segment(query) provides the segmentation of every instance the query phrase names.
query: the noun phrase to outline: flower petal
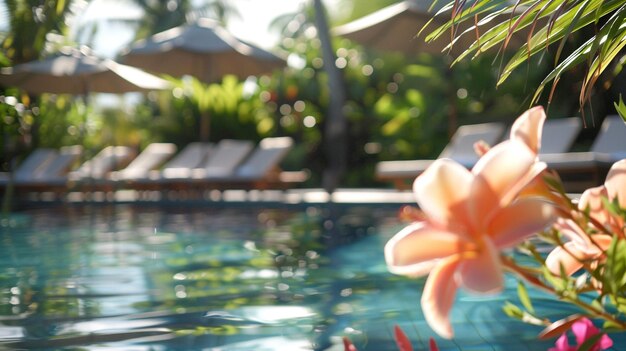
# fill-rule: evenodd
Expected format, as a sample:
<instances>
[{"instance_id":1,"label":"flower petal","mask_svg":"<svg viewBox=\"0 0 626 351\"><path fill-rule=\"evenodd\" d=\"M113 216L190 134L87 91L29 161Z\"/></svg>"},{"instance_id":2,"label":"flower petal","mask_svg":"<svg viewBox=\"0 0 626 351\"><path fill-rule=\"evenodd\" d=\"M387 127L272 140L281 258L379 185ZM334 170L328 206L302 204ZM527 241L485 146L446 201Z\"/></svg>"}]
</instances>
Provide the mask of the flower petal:
<instances>
[{"instance_id":1,"label":"flower petal","mask_svg":"<svg viewBox=\"0 0 626 351\"><path fill-rule=\"evenodd\" d=\"M613 340L606 334L604 334L601 338L599 342L600 350L606 350L612 347L613 345Z\"/></svg>"},{"instance_id":2,"label":"flower petal","mask_svg":"<svg viewBox=\"0 0 626 351\"><path fill-rule=\"evenodd\" d=\"M426 222L417 222L406 227L390 239L385 246L385 256L389 271L396 274L408 275L416 277L425 275L429 273L439 259L460 253L472 248L474 245L467 241L457 234L436 228Z\"/></svg>"},{"instance_id":3,"label":"flower petal","mask_svg":"<svg viewBox=\"0 0 626 351\"><path fill-rule=\"evenodd\" d=\"M557 230L565 237L576 244L581 250L588 247L592 244L587 233L582 229L578 223L571 219L566 219L559 217L554 224L553 228Z\"/></svg>"},{"instance_id":4,"label":"flower petal","mask_svg":"<svg viewBox=\"0 0 626 351\"><path fill-rule=\"evenodd\" d=\"M458 286L454 279L454 275L459 263L459 256L452 256L439 262L439 264L433 269L426 282L422 294L421 304L425 319L432 329L440 336L449 339L453 337L453 333L448 314L453 304Z\"/></svg>"},{"instance_id":5,"label":"flower petal","mask_svg":"<svg viewBox=\"0 0 626 351\"><path fill-rule=\"evenodd\" d=\"M457 223L461 226L467 217L467 211L465 207L466 200L469 194L473 176L465 167L450 159L438 159L419 176L414 182L413 187L417 202L422 210L428 215L430 219L437 223L445 225L452 223Z\"/></svg>"},{"instance_id":6,"label":"flower petal","mask_svg":"<svg viewBox=\"0 0 626 351\"><path fill-rule=\"evenodd\" d=\"M570 351L571 349L568 342L568 338L565 332L557 339L555 346L557 346L555 348L551 348L547 351Z\"/></svg>"},{"instance_id":7,"label":"flower petal","mask_svg":"<svg viewBox=\"0 0 626 351\"><path fill-rule=\"evenodd\" d=\"M606 210L603 202L603 198L608 198L608 192L605 186L600 186L594 187L587 189L582 193L578 203L578 208L583 211L589 211L589 215L596 220L601 223L605 223L609 220L610 214Z\"/></svg>"},{"instance_id":8,"label":"flower petal","mask_svg":"<svg viewBox=\"0 0 626 351\"><path fill-rule=\"evenodd\" d=\"M504 283L504 277L502 267L498 257L499 253L493 244L488 239L483 242L482 250L473 258L463 260L459 267L459 279L462 286L471 291L479 293L496 293L502 290Z\"/></svg>"},{"instance_id":9,"label":"flower petal","mask_svg":"<svg viewBox=\"0 0 626 351\"><path fill-rule=\"evenodd\" d=\"M571 329L575 336L577 344L583 344L586 340L595 335L599 334L599 329L594 326L590 319L586 318L582 318L574 323Z\"/></svg>"},{"instance_id":10,"label":"flower petal","mask_svg":"<svg viewBox=\"0 0 626 351\"><path fill-rule=\"evenodd\" d=\"M619 204L621 208L626 208L626 158L613 164L607 175L605 185L607 189L608 195L611 200L617 198Z\"/></svg>"},{"instance_id":11,"label":"flower petal","mask_svg":"<svg viewBox=\"0 0 626 351\"><path fill-rule=\"evenodd\" d=\"M582 267L582 263L579 261L589 258L590 255L580 250L574 242L568 242L563 245L565 248L559 246L552 250L545 260L545 264L549 271L556 275L560 275L560 265L562 265L566 275L570 276Z\"/></svg>"},{"instance_id":12,"label":"flower petal","mask_svg":"<svg viewBox=\"0 0 626 351\"><path fill-rule=\"evenodd\" d=\"M535 157L531 150L524 144L518 141L508 140L495 146L483 157L478 161L472 171L475 176L469 200L469 209L472 213L473 222L480 231L486 229L480 225L496 210L509 204L521 190L545 168L545 164L535 162Z\"/></svg>"},{"instance_id":13,"label":"flower petal","mask_svg":"<svg viewBox=\"0 0 626 351\"><path fill-rule=\"evenodd\" d=\"M521 242L531 235L543 230L555 220L555 209L551 204L535 199L525 199L516 202L504 208L495 214L488 227L488 232L496 247L500 249L510 248Z\"/></svg>"},{"instance_id":14,"label":"flower petal","mask_svg":"<svg viewBox=\"0 0 626 351\"><path fill-rule=\"evenodd\" d=\"M546 116L545 112L542 106L537 106L528 110L516 119L511 128L511 133L510 138L519 140L526 144L536 155L539 151L541 144L542 129Z\"/></svg>"}]
</instances>

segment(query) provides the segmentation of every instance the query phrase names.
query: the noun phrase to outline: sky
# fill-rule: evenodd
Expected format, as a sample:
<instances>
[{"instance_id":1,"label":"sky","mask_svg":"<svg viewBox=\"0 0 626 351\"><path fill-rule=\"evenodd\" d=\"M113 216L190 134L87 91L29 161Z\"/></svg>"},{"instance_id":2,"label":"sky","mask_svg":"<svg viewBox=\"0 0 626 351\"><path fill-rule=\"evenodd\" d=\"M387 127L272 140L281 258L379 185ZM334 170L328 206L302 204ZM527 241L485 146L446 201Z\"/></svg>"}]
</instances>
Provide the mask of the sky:
<instances>
[{"instance_id":1,"label":"sky","mask_svg":"<svg viewBox=\"0 0 626 351\"><path fill-rule=\"evenodd\" d=\"M280 14L297 12L301 7L302 3L309 0L230 0L240 13L241 18L231 18L228 29L236 36L264 48L269 48L275 45L278 39L278 33L269 32L269 23ZM107 24L106 19L115 18L132 19L142 16L141 10L130 6L122 0L92 0L91 4L78 19L79 23L97 21L101 26L94 39L93 49L102 56L112 57L122 48L132 41L134 33L121 24ZM339 0L323 0L328 9L334 8L335 12Z\"/></svg>"},{"instance_id":2,"label":"sky","mask_svg":"<svg viewBox=\"0 0 626 351\"><path fill-rule=\"evenodd\" d=\"M240 13L242 18L233 18L228 26L231 32L242 39L249 41L261 47L268 48L274 45L278 39L277 33L271 33L268 29L270 22L279 15L297 11L305 0L230 0ZM88 8L78 18L79 22L96 21L103 23L109 18L119 18L132 19L141 16L141 11L125 4L123 0L92 0ZM133 39L133 33L119 25L108 25L98 33L94 45L96 50L105 56L111 56L120 48ZM7 18L2 15L5 14L3 2L0 1L0 30L4 30L8 27ZM323 0L328 9L336 8L339 0Z\"/></svg>"}]
</instances>

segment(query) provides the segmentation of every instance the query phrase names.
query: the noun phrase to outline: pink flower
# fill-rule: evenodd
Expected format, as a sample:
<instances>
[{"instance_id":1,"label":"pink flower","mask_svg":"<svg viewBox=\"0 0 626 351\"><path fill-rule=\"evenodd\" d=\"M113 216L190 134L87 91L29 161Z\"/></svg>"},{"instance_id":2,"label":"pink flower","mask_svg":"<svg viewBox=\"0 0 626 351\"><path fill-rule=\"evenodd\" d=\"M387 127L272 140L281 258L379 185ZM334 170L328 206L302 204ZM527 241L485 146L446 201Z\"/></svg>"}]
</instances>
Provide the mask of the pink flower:
<instances>
[{"instance_id":1,"label":"pink flower","mask_svg":"<svg viewBox=\"0 0 626 351\"><path fill-rule=\"evenodd\" d=\"M599 334L600 332L588 318L581 318L574 323L571 329L575 336L578 346L570 346L568 340L567 336L564 332L556 342L555 347L549 349L548 351L576 351L580 345L581 345L587 340ZM613 346L613 342L607 334L601 336L597 343L592 346L591 351L598 351L605 350Z\"/></svg>"},{"instance_id":2,"label":"pink flower","mask_svg":"<svg viewBox=\"0 0 626 351\"><path fill-rule=\"evenodd\" d=\"M426 216L424 220L413 223L402 230L386 243L385 254L390 272L417 277L429 274L422 295L421 305L427 322L441 337L450 338L454 335L448 316L459 286L477 293L497 293L503 288L503 269L499 259L499 251L510 248L549 225L553 220L553 207L537 199L516 199L519 192L547 167L544 163L536 161L536 152L518 139L511 139L493 147L479 160L471 172L450 159L439 159L415 180L413 187L417 202Z\"/></svg>"},{"instance_id":3,"label":"pink flower","mask_svg":"<svg viewBox=\"0 0 626 351\"><path fill-rule=\"evenodd\" d=\"M613 164L607 175L604 185L588 189L582 194L579 203L579 210L589 210L590 216L604 225L608 226L614 230L623 232L624 228L624 221L622 217L613 214L604 206L603 198L613 201L617 201L620 207L626 209L626 158Z\"/></svg>"},{"instance_id":4,"label":"pink flower","mask_svg":"<svg viewBox=\"0 0 626 351\"><path fill-rule=\"evenodd\" d=\"M616 199L621 208L626 209L626 158L613 164L607 175L605 182L605 186L607 190L609 199L613 200Z\"/></svg>"},{"instance_id":5,"label":"pink flower","mask_svg":"<svg viewBox=\"0 0 626 351\"><path fill-rule=\"evenodd\" d=\"M602 233L590 235L577 223L571 219L564 220L560 218L556 227L562 234L570 240L561 246L555 248L546 259L546 266L552 273L558 275L562 264L566 274L571 275L581 268L586 261L595 266L594 261L602 261L605 257L605 252L609 247L613 239L613 233ZM624 228L624 222L622 218L611 213L605 206L603 198L612 200L617 199L621 207L626 207L626 160L617 161L611 168L604 185L588 189L582 194L578 206L580 211L589 211L589 215L599 223L611 229L616 233L623 232Z\"/></svg>"},{"instance_id":6,"label":"pink flower","mask_svg":"<svg viewBox=\"0 0 626 351\"><path fill-rule=\"evenodd\" d=\"M513 140L518 140L524 143L536 154L538 153L541 145L542 129L546 116L544 109L539 105L528 110L518 117L511 127L510 138Z\"/></svg>"},{"instance_id":7,"label":"pink flower","mask_svg":"<svg viewBox=\"0 0 626 351\"><path fill-rule=\"evenodd\" d=\"M548 269L555 275L560 275L561 265L566 275L572 275L582 267L584 261L597 261L604 258L604 253L609 247L612 241L612 235L597 234L590 237L577 223L570 219L562 219L560 218L555 226L562 234L571 240L560 246L555 247L546 258L545 262Z\"/></svg>"}]
</instances>

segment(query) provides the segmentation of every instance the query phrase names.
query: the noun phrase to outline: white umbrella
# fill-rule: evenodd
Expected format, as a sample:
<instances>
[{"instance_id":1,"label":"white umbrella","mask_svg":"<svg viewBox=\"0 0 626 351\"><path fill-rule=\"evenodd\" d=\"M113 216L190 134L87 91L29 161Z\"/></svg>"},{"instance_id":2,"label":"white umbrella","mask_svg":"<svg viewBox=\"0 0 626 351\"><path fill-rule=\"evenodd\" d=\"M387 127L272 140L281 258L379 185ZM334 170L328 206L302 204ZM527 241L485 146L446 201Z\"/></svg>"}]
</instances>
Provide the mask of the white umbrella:
<instances>
[{"instance_id":1,"label":"white umbrella","mask_svg":"<svg viewBox=\"0 0 626 351\"><path fill-rule=\"evenodd\" d=\"M91 92L110 93L120 94L130 92L169 89L170 83L165 80L134 67L120 64L112 60L99 58L91 54L87 48L63 48L59 52L40 61L35 61L0 69L0 85L7 87L17 87L31 94L53 93L84 94Z\"/></svg>"},{"instance_id":2,"label":"white umbrella","mask_svg":"<svg viewBox=\"0 0 626 351\"><path fill-rule=\"evenodd\" d=\"M433 18L435 11L428 11L433 1L419 0L408 0L389 6L353 21L333 29L333 34L344 37L372 48L382 51L395 51L410 55L421 53L439 54L445 52L445 48L452 40L450 33L443 33L438 39L431 42L425 42L424 39L429 33L445 23L450 18L443 15ZM460 36L452 47L452 53L457 54L469 47L476 39L475 33L471 32ZM474 25L474 20L463 21L455 30L456 34L461 34L468 28ZM483 34L489 27L489 23L479 27ZM419 31L432 19L433 19L429 26L418 36ZM519 36L513 36L513 41L524 40ZM498 18L494 18L490 23L499 23Z\"/></svg>"},{"instance_id":3,"label":"white umbrella","mask_svg":"<svg viewBox=\"0 0 626 351\"><path fill-rule=\"evenodd\" d=\"M268 73L275 69L285 67L285 60L269 52L238 39L214 21L204 18L194 23L173 28L134 43L122 54L123 62L154 72L167 74L178 77L185 75L190 75L210 84L219 80L225 75L232 74L241 78Z\"/></svg>"}]
</instances>

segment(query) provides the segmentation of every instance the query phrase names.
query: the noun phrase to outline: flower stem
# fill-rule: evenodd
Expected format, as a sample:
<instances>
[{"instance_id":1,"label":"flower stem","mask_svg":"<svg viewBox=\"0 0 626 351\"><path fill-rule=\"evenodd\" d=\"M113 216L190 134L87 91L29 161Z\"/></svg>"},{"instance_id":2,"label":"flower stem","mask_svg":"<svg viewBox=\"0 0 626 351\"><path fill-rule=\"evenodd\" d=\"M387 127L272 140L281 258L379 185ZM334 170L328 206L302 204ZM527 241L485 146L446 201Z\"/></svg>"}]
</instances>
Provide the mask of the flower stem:
<instances>
[{"instance_id":1,"label":"flower stem","mask_svg":"<svg viewBox=\"0 0 626 351\"><path fill-rule=\"evenodd\" d=\"M501 256L501 260L505 268L519 276L534 286L549 293L582 309L594 317L600 318L612 322L614 325L626 331L626 321L622 321L618 319L613 315L605 311L588 304L573 296L568 294L564 294L560 293L540 279L534 274L524 267L518 265L509 257L505 256Z\"/></svg>"}]
</instances>

